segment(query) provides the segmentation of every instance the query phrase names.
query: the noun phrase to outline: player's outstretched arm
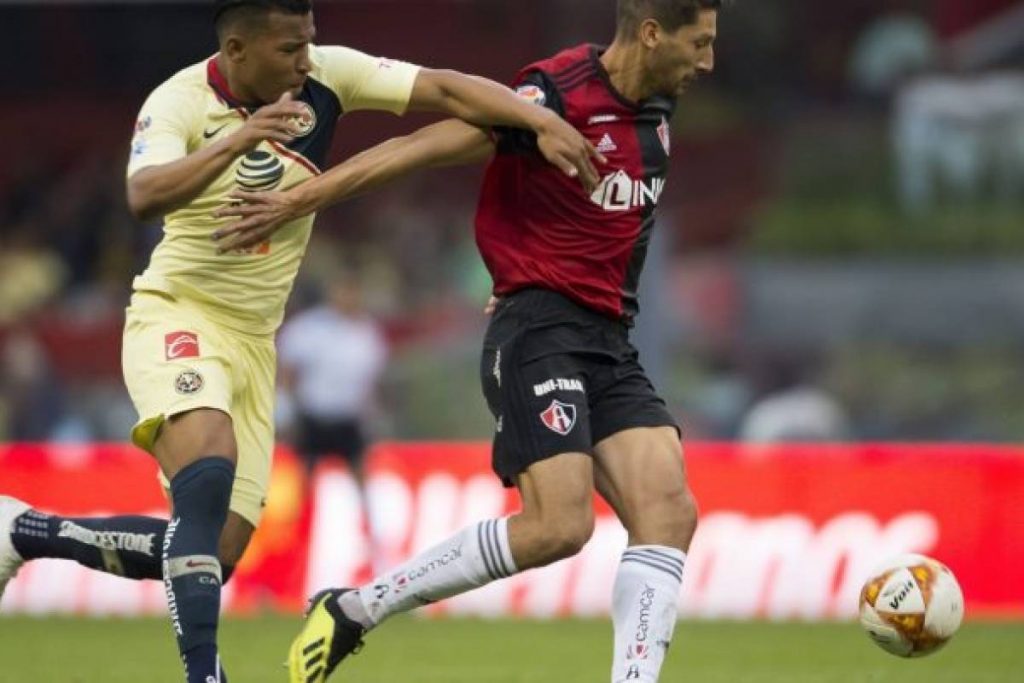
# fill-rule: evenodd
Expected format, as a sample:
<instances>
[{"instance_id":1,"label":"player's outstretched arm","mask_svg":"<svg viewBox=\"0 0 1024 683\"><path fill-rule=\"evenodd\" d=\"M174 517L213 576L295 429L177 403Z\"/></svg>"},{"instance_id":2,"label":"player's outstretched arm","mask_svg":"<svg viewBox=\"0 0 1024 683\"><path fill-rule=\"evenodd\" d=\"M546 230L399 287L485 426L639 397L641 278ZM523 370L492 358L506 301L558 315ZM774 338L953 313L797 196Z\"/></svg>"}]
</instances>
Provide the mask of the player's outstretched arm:
<instances>
[{"instance_id":1,"label":"player's outstretched arm","mask_svg":"<svg viewBox=\"0 0 1024 683\"><path fill-rule=\"evenodd\" d=\"M239 202L220 209L213 214L215 218L238 217L239 222L213 233L221 252L246 248L262 242L286 223L331 205L363 194L421 168L479 163L493 154L494 145L488 132L458 120L449 120L423 128L407 136L390 139L351 158L322 175L300 184L284 192L236 192L231 196Z\"/></svg>"},{"instance_id":2,"label":"player's outstretched arm","mask_svg":"<svg viewBox=\"0 0 1024 683\"><path fill-rule=\"evenodd\" d=\"M141 168L128 178L126 187L128 204L133 215L140 220L148 220L165 215L187 204L198 196L236 159L252 150L265 139L286 143L293 138L293 120L305 111L300 103L293 102L289 93L285 93L277 103L263 107L251 116L239 130L219 141L173 162Z\"/></svg>"},{"instance_id":3,"label":"player's outstretched arm","mask_svg":"<svg viewBox=\"0 0 1024 683\"><path fill-rule=\"evenodd\" d=\"M593 161L605 162L603 156L573 127L552 111L521 98L508 88L484 78L447 70L421 69L415 82L409 104L409 109L442 112L481 127L503 126L532 130L537 134L539 149L548 161L570 176L579 178L589 194L601 180Z\"/></svg>"}]
</instances>

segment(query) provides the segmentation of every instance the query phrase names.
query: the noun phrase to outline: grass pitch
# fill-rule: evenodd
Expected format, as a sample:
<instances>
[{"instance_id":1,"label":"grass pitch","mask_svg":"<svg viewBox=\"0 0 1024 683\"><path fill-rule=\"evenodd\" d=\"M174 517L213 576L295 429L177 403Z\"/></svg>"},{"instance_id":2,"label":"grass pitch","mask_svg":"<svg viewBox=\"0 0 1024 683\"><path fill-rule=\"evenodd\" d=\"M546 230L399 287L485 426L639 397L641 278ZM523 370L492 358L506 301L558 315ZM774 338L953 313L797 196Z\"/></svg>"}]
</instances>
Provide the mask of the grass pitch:
<instances>
[{"instance_id":1,"label":"grass pitch","mask_svg":"<svg viewBox=\"0 0 1024 683\"><path fill-rule=\"evenodd\" d=\"M1024 680L1024 624L968 623L945 650L921 660L900 660L881 651L854 625L702 623L680 622L662 677L662 682L731 683L999 683ZM611 627L606 621L562 621L550 622L453 620L431 621L399 617L368 637L366 650L343 665L331 682L388 683L595 683L609 681ZM108 620L0 618L0 683L181 683L182 678L168 623L163 620ZM222 628L222 651L231 683L283 683L287 680L281 662L300 621L290 617L264 617L256 619L227 621Z\"/></svg>"}]
</instances>

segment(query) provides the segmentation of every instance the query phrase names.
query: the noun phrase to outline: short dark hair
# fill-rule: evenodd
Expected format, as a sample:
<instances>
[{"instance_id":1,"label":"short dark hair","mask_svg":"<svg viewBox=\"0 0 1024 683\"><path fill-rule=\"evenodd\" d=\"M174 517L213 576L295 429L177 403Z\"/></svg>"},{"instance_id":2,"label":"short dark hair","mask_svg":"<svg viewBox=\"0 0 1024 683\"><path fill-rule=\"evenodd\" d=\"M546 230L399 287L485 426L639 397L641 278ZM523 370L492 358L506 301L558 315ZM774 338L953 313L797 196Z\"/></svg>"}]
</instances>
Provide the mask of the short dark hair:
<instances>
[{"instance_id":1,"label":"short dark hair","mask_svg":"<svg viewBox=\"0 0 1024 683\"><path fill-rule=\"evenodd\" d=\"M214 23L219 35L228 26L239 20L250 20L263 17L273 11L277 11L282 13L303 15L312 11L312 0L214 0Z\"/></svg>"},{"instance_id":2,"label":"short dark hair","mask_svg":"<svg viewBox=\"0 0 1024 683\"><path fill-rule=\"evenodd\" d=\"M650 18L655 20L667 31L673 32L684 26L696 23L700 10L718 10L722 8L724 0L618 0L617 21L617 33L621 36L627 36L636 32L643 21Z\"/></svg>"}]
</instances>

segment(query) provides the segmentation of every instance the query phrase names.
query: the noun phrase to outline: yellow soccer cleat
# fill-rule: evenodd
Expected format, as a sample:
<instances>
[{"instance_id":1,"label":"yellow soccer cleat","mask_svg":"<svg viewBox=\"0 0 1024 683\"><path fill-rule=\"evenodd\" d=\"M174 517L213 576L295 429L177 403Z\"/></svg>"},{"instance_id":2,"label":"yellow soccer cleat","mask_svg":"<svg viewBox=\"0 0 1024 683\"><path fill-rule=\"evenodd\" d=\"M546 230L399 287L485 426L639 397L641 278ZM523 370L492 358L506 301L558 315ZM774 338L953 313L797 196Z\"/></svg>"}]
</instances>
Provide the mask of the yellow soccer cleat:
<instances>
[{"instance_id":1,"label":"yellow soccer cleat","mask_svg":"<svg viewBox=\"0 0 1024 683\"><path fill-rule=\"evenodd\" d=\"M338 597L353 589L327 589L316 594L310 599L304 627L291 646L288 659L289 683L323 683L345 657L359 651L363 645L362 637L366 630L362 625L344 615L338 603Z\"/></svg>"}]
</instances>

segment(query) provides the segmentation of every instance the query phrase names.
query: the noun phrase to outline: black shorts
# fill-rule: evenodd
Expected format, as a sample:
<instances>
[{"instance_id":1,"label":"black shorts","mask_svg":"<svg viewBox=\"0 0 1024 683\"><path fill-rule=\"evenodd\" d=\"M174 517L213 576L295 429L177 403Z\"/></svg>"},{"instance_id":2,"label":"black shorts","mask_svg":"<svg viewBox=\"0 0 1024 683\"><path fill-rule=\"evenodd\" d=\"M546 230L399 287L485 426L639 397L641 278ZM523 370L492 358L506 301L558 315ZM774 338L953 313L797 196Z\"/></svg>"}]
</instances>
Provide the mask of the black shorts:
<instances>
[{"instance_id":1,"label":"black shorts","mask_svg":"<svg viewBox=\"0 0 1024 683\"><path fill-rule=\"evenodd\" d=\"M638 362L638 353L628 339L629 327L581 306L552 291L529 288L509 296L499 303L485 336L481 365L481 382L488 405L497 422L492 459L493 469L508 487L513 485L516 476L534 463L566 452L592 453L594 445L623 430L641 427L678 426Z\"/></svg>"},{"instance_id":2,"label":"black shorts","mask_svg":"<svg viewBox=\"0 0 1024 683\"><path fill-rule=\"evenodd\" d=\"M342 458L351 464L356 464L360 462L367 444L361 424L357 419L326 420L306 415L299 415L299 450L302 457L311 468L323 457L331 455Z\"/></svg>"}]
</instances>

